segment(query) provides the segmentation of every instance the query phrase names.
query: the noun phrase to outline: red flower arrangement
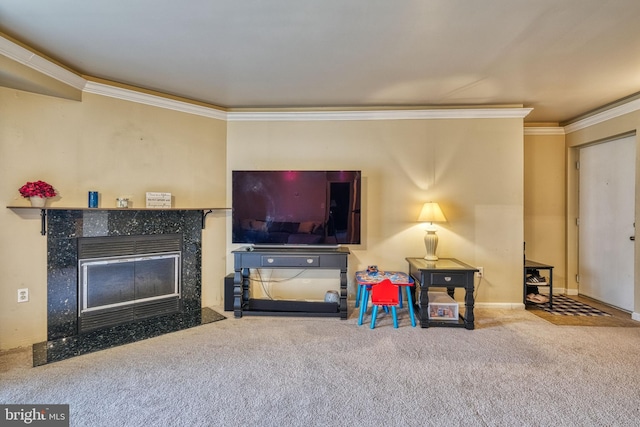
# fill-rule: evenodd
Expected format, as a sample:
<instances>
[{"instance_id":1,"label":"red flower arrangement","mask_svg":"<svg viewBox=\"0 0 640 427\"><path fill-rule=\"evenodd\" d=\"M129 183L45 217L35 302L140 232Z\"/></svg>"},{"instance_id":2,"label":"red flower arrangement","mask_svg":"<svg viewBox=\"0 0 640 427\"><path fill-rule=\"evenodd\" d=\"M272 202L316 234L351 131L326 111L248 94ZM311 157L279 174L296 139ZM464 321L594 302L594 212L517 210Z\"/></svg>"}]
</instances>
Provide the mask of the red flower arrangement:
<instances>
[{"instance_id":1,"label":"red flower arrangement","mask_svg":"<svg viewBox=\"0 0 640 427\"><path fill-rule=\"evenodd\" d=\"M39 180L35 182L28 182L18 189L23 198L35 197L48 198L55 197L57 194L54 188L49 184L43 181Z\"/></svg>"}]
</instances>

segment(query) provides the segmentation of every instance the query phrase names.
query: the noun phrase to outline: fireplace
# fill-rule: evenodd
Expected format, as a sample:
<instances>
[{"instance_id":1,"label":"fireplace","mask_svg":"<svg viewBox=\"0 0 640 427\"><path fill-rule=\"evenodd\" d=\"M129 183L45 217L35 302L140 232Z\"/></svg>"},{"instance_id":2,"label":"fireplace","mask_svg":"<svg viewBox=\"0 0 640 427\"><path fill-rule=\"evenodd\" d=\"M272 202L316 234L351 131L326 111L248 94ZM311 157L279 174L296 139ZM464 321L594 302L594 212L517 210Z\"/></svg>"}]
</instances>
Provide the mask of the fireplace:
<instances>
[{"instance_id":1,"label":"fireplace","mask_svg":"<svg viewBox=\"0 0 640 427\"><path fill-rule=\"evenodd\" d=\"M220 316L211 309L201 307L201 272L203 211L194 209L53 209L46 209L47 254L47 340L33 345L33 362L35 366L149 338L219 320Z\"/></svg>"},{"instance_id":2,"label":"fireplace","mask_svg":"<svg viewBox=\"0 0 640 427\"><path fill-rule=\"evenodd\" d=\"M79 299L78 304L79 328L80 332L121 324L159 315L180 312L181 259L182 235L175 235L121 236L90 238L80 238L78 244L78 291Z\"/></svg>"}]
</instances>

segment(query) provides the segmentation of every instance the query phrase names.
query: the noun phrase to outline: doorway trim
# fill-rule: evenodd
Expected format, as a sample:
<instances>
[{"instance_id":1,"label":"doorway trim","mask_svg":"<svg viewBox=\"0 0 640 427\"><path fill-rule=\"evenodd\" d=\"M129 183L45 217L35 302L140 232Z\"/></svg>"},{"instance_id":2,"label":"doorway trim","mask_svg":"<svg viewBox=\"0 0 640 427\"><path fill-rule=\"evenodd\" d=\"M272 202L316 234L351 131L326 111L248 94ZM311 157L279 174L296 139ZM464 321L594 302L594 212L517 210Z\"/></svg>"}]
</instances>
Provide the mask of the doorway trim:
<instances>
[{"instance_id":1,"label":"doorway trim","mask_svg":"<svg viewBox=\"0 0 640 427\"><path fill-rule=\"evenodd\" d=\"M566 137L567 157L567 163L566 167L567 179L566 183L567 187L566 236L567 245L566 264L566 295L577 295L579 291L577 278L579 270L578 259L578 233L577 221L579 214L579 171L577 167L580 149L588 146L607 142L631 136L636 138L636 189L640 189L640 143L637 132L632 130L596 139L586 140L584 142L571 145L570 139ZM640 321L640 286L639 282L640 262L640 249L637 239L635 245L634 274L634 309L631 316L633 320ZM637 216L640 211L640 198L636 193L635 208L637 222Z\"/></svg>"}]
</instances>

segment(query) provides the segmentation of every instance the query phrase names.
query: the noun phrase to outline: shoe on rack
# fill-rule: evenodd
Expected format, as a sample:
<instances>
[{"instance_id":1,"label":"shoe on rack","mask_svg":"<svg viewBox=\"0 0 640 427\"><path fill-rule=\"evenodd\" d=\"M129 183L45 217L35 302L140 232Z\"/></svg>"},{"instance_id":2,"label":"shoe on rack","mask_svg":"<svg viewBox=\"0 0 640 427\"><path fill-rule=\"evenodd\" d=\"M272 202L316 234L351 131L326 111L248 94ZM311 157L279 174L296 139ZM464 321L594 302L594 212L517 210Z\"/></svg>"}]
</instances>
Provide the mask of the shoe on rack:
<instances>
[{"instance_id":1,"label":"shoe on rack","mask_svg":"<svg viewBox=\"0 0 640 427\"><path fill-rule=\"evenodd\" d=\"M538 302L535 297L536 297L536 294L532 293L530 294L528 294L526 298L527 300L527 301L531 302L538 303Z\"/></svg>"},{"instance_id":2,"label":"shoe on rack","mask_svg":"<svg viewBox=\"0 0 640 427\"><path fill-rule=\"evenodd\" d=\"M545 277L542 277L538 275L529 275L528 277L527 275L526 283L532 284L536 284L547 283L547 281Z\"/></svg>"},{"instance_id":3,"label":"shoe on rack","mask_svg":"<svg viewBox=\"0 0 640 427\"><path fill-rule=\"evenodd\" d=\"M534 294L532 293L527 295L526 299L528 300L526 301L532 302L538 304L542 304L547 303L549 302L549 298L543 295L539 294Z\"/></svg>"},{"instance_id":4,"label":"shoe on rack","mask_svg":"<svg viewBox=\"0 0 640 427\"><path fill-rule=\"evenodd\" d=\"M549 302L549 298L546 296L541 294L537 294L535 297L538 303L544 304L542 303L547 303Z\"/></svg>"},{"instance_id":5,"label":"shoe on rack","mask_svg":"<svg viewBox=\"0 0 640 427\"><path fill-rule=\"evenodd\" d=\"M542 283L547 281L545 277L541 276L538 270L537 269L533 275L536 277L538 283Z\"/></svg>"}]
</instances>

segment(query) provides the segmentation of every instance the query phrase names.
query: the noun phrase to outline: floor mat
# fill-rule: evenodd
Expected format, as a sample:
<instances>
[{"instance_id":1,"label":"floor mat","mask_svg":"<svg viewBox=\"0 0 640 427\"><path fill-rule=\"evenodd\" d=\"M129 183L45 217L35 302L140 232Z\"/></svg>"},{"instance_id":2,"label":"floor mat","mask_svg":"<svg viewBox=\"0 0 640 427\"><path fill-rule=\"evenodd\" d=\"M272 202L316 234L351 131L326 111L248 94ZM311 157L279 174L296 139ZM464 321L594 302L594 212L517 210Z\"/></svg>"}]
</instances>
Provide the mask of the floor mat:
<instances>
[{"instance_id":1,"label":"floor mat","mask_svg":"<svg viewBox=\"0 0 640 427\"><path fill-rule=\"evenodd\" d=\"M527 305L527 311L557 326L585 326L608 327L640 327L640 322L632 319L630 314L598 302L578 296L567 297L563 295L554 295L553 300L554 310L549 311L545 304ZM588 307L587 311L581 315L573 313L569 311L561 312L560 306L567 300L570 307L576 307L579 303ZM584 314L587 312L592 313L589 315ZM598 312L603 314L596 314Z\"/></svg>"},{"instance_id":2,"label":"floor mat","mask_svg":"<svg viewBox=\"0 0 640 427\"><path fill-rule=\"evenodd\" d=\"M538 308L554 315L583 316L610 316L612 315L589 305L572 299L563 295L553 295L553 309L549 309L548 304L535 304Z\"/></svg>"}]
</instances>

